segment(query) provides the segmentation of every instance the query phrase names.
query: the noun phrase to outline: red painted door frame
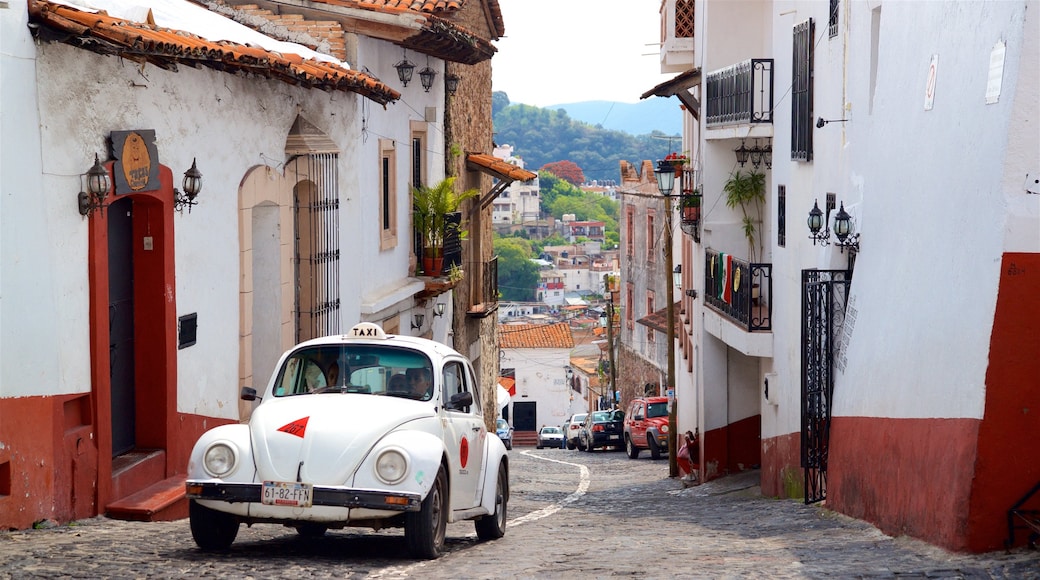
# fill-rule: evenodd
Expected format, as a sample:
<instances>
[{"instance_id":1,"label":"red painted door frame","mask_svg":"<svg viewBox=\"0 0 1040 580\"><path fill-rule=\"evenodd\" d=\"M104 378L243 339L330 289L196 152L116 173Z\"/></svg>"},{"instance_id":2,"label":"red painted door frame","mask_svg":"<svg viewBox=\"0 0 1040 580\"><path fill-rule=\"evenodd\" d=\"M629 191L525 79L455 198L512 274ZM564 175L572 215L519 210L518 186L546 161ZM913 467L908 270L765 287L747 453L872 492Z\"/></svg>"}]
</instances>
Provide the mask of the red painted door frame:
<instances>
[{"instance_id":1,"label":"red painted door frame","mask_svg":"<svg viewBox=\"0 0 1040 580\"><path fill-rule=\"evenodd\" d=\"M159 165L159 189L125 194L133 196L133 237L135 321L136 401L137 422L136 439L138 448L167 449L176 417L176 395L177 327L175 289L174 212L172 174L168 167ZM90 313L89 324L94 423L98 449L97 507L99 511L116 498L112 498L112 429L109 348L110 339L109 328L108 236L107 215L99 209L89 216L88 269ZM144 239L151 236L151 249L145 249ZM104 165L111 175L113 161ZM168 464L165 473L172 472Z\"/></svg>"}]
</instances>

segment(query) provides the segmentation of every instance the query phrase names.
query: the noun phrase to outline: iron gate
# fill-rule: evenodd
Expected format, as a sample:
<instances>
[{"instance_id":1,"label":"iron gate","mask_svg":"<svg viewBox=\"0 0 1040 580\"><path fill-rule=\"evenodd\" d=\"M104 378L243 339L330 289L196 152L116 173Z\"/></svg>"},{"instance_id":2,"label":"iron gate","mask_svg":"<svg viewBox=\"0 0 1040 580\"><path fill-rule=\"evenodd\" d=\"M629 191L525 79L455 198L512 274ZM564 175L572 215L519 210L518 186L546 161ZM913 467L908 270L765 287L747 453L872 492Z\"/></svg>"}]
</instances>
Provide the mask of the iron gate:
<instances>
[{"instance_id":1,"label":"iron gate","mask_svg":"<svg viewBox=\"0 0 1040 580\"><path fill-rule=\"evenodd\" d=\"M802 270L802 355L801 464L804 474L805 504L820 502L826 498L827 463L834 377L834 356L840 339L852 272L844 270L814 270Z\"/></svg>"}]
</instances>

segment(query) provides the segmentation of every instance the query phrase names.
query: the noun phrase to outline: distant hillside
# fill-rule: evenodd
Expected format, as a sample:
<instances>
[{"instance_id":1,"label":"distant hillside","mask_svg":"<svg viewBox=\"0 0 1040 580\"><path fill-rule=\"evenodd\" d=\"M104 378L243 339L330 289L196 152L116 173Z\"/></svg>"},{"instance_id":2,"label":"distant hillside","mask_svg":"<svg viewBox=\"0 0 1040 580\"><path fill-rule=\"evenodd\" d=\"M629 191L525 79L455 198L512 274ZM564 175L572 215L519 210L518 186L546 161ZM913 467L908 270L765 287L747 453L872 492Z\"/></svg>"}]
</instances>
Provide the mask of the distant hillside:
<instances>
[{"instance_id":1,"label":"distant hillside","mask_svg":"<svg viewBox=\"0 0 1040 580\"><path fill-rule=\"evenodd\" d=\"M548 106L549 110L564 109L570 118L596 126L600 126L605 129L621 131L636 135L648 134L654 131L659 131L667 135L681 135L682 119L679 100L675 97L652 97L636 103L622 103L607 101L589 101Z\"/></svg>"},{"instance_id":2,"label":"distant hillside","mask_svg":"<svg viewBox=\"0 0 1040 580\"><path fill-rule=\"evenodd\" d=\"M634 125L641 132L635 133L607 128L613 118L617 120L629 115L632 106L639 110L640 105L613 104L607 103L600 108L599 119L593 122L572 118L565 106L542 108L521 104L511 104L504 92L494 92L493 97L493 118L496 144L512 144L515 154L524 159L526 168L535 172L547 163L558 161L572 161L582 169L587 180L620 182L619 161L623 159L638 166L644 160L660 159L680 147L677 131L670 133L648 126L655 123L647 120L649 116ZM676 105L671 111L679 124L681 117ZM657 98L667 111L670 99ZM642 113L636 113L635 118L639 119ZM578 112L583 115L594 113Z\"/></svg>"}]
</instances>

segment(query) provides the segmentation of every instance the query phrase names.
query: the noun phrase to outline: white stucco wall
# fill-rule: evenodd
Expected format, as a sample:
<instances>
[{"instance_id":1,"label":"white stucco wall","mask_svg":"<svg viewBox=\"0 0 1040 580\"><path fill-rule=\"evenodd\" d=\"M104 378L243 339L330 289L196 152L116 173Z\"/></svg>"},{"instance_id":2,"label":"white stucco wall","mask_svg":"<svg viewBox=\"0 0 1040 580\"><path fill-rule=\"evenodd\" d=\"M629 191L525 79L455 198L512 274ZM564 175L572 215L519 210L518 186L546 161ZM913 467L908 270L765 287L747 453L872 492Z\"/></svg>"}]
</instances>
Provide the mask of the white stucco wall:
<instances>
[{"instance_id":1,"label":"white stucco wall","mask_svg":"<svg viewBox=\"0 0 1040 580\"><path fill-rule=\"evenodd\" d=\"M44 175L36 91L35 46L28 34L26 4L16 1L0 13L0 197L0 315L0 397L16 397L47 393L75 393L89 390L89 380L81 370L88 368L89 354L84 327L86 323L86 238L71 239L66 232L79 222L75 198L80 188L77 177L91 166L84 149L78 156L79 167L69 163ZM100 138L89 145L100 150ZM52 221L54 214L65 218Z\"/></svg>"},{"instance_id":2,"label":"white stucco wall","mask_svg":"<svg viewBox=\"0 0 1040 580\"><path fill-rule=\"evenodd\" d=\"M560 425L573 413L582 412L588 406L581 404L582 398L575 393L575 399L579 402L576 406L570 397L571 391L567 383L566 368L570 362L570 353L569 349L549 348L508 348L502 350L503 354L500 360L500 368L515 368L516 394L512 399L512 403L523 402L536 402L536 428L546 425Z\"/></svg>"},{"instance_id":3,"label":"white stucco wall","mask_svg":"<svg viewBox=\"0 0 1040 580\"><path fill-rule=\"evenodd\" d=\"M239 279L238 188L244 176L256 165L283 171L287 133L298 114L325 131L339 148L338 178L341 201L341 327L345 329L359 320L361 296L378 296L388 303L380 316L413 308L412 294L398 290L414 283L408 270L411 247L410 184L410 120L426 119L428 105L437 107L428 126L427 179L443 178L442 85L426 93L417 82L403 90L402 101L385 109L352 93L308 90L280 82L182 66L176 74L56 43L33 44L26 25L24 3L17 2L3 13L0 61L2 104L0 243L3 264L0 293L0 397L86 392L90 390L87 254L88 221L76 212L76 193L83 189L80 176L92 165L94 152L106 159L105 137L115 130L154 129L160 162L172 169L175 188L194 157L203 176L203 189L192 212L174 215L177 315L198 312L198 343L177 352L179 412L237 419L239 360ZM397 246L380 252L378 226L379 138L394 139L397 149ZM363 38L359 45L359 61L380 78L397 78L388 44Z\"/></svg>"},{"instance_id":4,"label":"white stucco wall","mask_svg":"<svg viewBox=\"0 0 1040 580\"><path fill-rule=\"evenodd\" d=\"M849 94L854 122L849 125L849 142L858 144L845 179L846 207L857 219L863 233L862 250L856 265L849 310L845 331L849 338L847 369L836 377L835 414L856 416L981 418L984 410L985 376L1001 258L1009 240L1025 239L1026 231L1009 232L1009 197L1024 198L1025 193L1002 190L1012 150L1020 176L1035 170L1040 156L1034 135L1031 143L1008 142L1008 130L1020 77L1037 77L1036 54L1022 59L1023 37L1036 34L1036 23L1025 27L1026 2L962 2L951 3L887 2L882 4L878 78L872 114L865 115L869 88L866 75L850 75ZM999 102L985 103L992 48L999 40L1008 43ZM939 55L934 107L925 111L925 87L931 55ZM868 22L865 3L855 3L850 17L861 37ZM865 67L870 58L861 41L850 48L850 62ZM1033 222L1031 251L1040 250ZM1019 98L1031 99L1035 124L1036 92Z\"/></svg>"},{"instance_id":5,"label":"white stucco wall","mask_svg":"<svg viewBox=\"0 0 1040 580\"><path fill-rule=\"evenodd\" d=\"M984 379L1002 252L1040 252L1040 197L1023 192L1026 175L1040 175L1040 132L1036 131L1038 80L1037 2L884 2L873 0L840 3L838 36L827 35L827 2L774 2L758 13L748 9L748 23L738 24L727 2L698 2L698 63L706 73L749 57L774 58L773 167L768 171L764 261L773 263L773 354L753 376L761 405L763 438L800 430L801 332L801 271L806 268L845 269L849 254L810 242L804 220L815 199L823 206L830 191L854 218L854 229L862 234L852 289L846 365L836 373L835 410L836 415L900 417L981 417L985 392ZM814 160L808 163L790 161L792 26L811 17L815 20L813 117L850 120L814 129ZM735 165L732 139L710 133L701 157L705 195L703 247L745 253L738 215L712 200ZM705 430L723 425L729 406L717 384L724 379L726 350L717 340L696 333L693 346L701 353ZM1007 42L999 102L985 104L991 53L996 42ZM781 184L786 188L786 245L777 247L776 189ZM939 55L934 107L925 111L925 88L931 55ZM881 12L876 83L871 85L873 9ZM764 46L757 48L757 17L765 16ZM761 378L772 374L770 402L763 399ZM741 34L719 35L719 30L740 30Z\"/></svg>"}]
</instances>

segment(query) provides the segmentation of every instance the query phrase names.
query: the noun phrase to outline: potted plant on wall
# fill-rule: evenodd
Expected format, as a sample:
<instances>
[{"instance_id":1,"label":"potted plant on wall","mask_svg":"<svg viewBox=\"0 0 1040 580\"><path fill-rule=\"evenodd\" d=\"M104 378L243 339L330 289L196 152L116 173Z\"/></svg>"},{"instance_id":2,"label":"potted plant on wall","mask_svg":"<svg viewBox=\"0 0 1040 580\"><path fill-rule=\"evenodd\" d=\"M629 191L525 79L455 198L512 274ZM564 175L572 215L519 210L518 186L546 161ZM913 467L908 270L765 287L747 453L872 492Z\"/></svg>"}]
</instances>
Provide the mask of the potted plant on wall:
<instances>
[{"instance_id":1,"label":"potted plant on wall","mask_svg":"<svg viewBox=\"0 0 1040 580\"><path fill-rule=\"evenodd\" d=\"M478 190L471 189L458 193L454 190L455 176L444 179L432 186L421 186L413 189L413 211L414 223L422 241L423 271L426 275L439 276L443 268L443 251L445 239L450 227L455 228L462 234L461 222L449 224L448 216L459 211L462 202L478 194Z\"/></svg>"},{"instance_id":2,"label":"potted plant on wall","mask_svg":"<svg viewBox=\"0 0 1040 580\"><path fill-rule=\"evenodd\" d=\"M681 219L684 221L699 221L700 217L702 196L699 189L695 189L691 191L685 191L680 197L679 203L681 211Z\"/></svg>"},{"instance_id":3,"label":"potted plant on wall","mask_svg":"<svg viewBox=\"0 0 1040 580\"><path fill-rule=\"evenodd\" d=\"M760 220L762 208L765 201L765 178L764 174L754 171L743 172L738 169L726 182L723 189L726 194L726 205L732 209L740 207L743 217L743 230L748 242L748 257L750 262L756 262L756 241L760 242L757 238L757 224Z\"/></svg>"}]
</instances>

